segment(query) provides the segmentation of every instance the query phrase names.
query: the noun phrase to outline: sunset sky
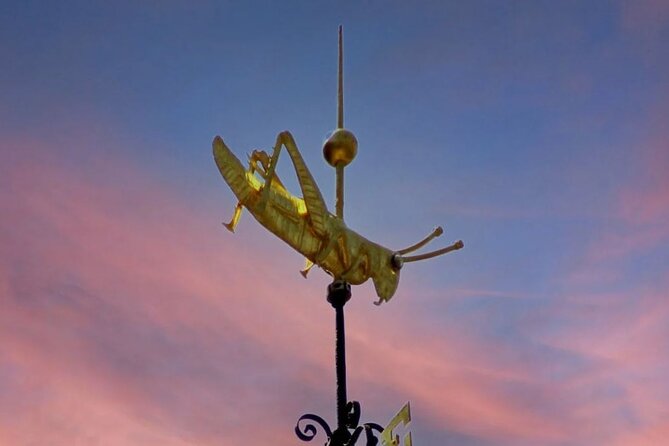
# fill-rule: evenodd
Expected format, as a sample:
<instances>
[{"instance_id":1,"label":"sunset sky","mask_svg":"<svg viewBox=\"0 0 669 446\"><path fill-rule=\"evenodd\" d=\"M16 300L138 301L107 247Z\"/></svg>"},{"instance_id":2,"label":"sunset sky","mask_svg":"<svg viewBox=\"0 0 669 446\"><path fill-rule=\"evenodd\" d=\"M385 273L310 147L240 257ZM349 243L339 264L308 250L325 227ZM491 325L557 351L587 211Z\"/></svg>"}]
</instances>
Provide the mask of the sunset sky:
<instances>
[{"instance_id":1,"label":"sunset sky","mask_svg":"<svg viewBox=\"0 0 669 446\"><path fill-rule=\"evenodd\" d=\"M210 142L218 134L242 160L252 149L270 150L279 131L290 129L330 208L334 210L334 171L322 158L322 141L335 125L337 25L345 26L345 123L359 138L359 155L346 171L346 222L364 237L394 249L412 244L441 224L446 232L431 247L464 240L465 249L437 259L405 265L396 297L377 308L371 282L354 288L347 310L348 397L362 402L362 420L386 424L405 402L411 400L413 441L418 446L662 446L669 437L669 4L664 0L592 1L295 2L161 1L10 1L0 3L0 445L255 446L323 445L324 436L304 444L294 436L294 424L303 413L317 413L335 425L334 314L324 297L329 276L315 268L306 281L298 274L304 259L245 213L234 235L220 225L231 217L236 199L214 165ZM293 193L299 191L289 158L283 156L278 175Z\"/></svg>"}]
</instances>

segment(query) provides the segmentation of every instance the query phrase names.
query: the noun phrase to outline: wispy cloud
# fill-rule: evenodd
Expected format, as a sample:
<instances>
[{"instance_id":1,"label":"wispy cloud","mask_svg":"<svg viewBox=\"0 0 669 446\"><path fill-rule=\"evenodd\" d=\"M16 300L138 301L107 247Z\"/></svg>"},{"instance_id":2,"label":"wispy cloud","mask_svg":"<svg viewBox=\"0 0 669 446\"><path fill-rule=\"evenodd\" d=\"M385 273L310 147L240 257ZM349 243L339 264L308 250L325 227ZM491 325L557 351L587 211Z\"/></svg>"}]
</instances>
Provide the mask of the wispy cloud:
<instances>
[{"instance_id":1,"label":"wispy cloud","mask_svg":"<svg viewBox=\"0 0 669 446\"><path fill-rule=\"evenodd\" d=\"M42 141L17 140L8 145L14 152L11 165L3 165L0 201L7 213L0 223L0 285L4 310L0 315L1 386L0 411L0 433L12 443L89 444L295 444L291 426L304 411L332 414L333 396L326 377L333 378L332 314L322 297L325 278L317 273L307 282L287 270L272 258L291 255L279 241L263 248L264 257L251 253L250 233L230 235L219 227L220 214L190 205L151 175L119 156L69 163L73 153L55 155L42 147ZM451 319L440 319L413 311L409 303L399 300L379 309L365 302L370 290L360 289L348 317L351 396L363 398L365 419L383 423L407 399L422 414L415 437L468 438L471 444L520 445L632 444L659 437L666 430L666 393L660 382L666 364L666 297L658 290L635 285L629 293L579 293L577 284L564 280L565 288L555 296L537 298L531 293L508 293L493 289L461 288L444 302L443 292L424 284L424 300L430 300ZM476 304L494 298L496 305Z\"/></svg>"}]
</instances>

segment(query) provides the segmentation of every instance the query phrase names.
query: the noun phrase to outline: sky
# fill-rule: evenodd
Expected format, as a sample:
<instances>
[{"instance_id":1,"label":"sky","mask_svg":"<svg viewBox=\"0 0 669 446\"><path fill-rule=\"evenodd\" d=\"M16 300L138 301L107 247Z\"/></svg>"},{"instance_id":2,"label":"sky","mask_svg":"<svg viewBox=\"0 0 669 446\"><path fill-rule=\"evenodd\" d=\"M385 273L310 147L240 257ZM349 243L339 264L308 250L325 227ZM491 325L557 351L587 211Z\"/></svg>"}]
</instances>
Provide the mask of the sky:
<instances>
[{"instance_id":1,"label":"sky","mask_svg":"<svg viewBox=\"0 0 669 446\"><path fill-rule=\"evenodd\" d=\"M236 199L214 165L210 142L219 134L240 158L254 149L270 150L278 133L289 129L333 211L334 173L322 158L322 141L335 126L337 26L345 26L345 124L359 140L358 156L346 170L346 223L365 237L395 250L410 245L441 224L446 233L431 245L439 248L462 238L466 248L438 259L406 265L395 297L377 308L372 283L356 286L346 307L349 398L362 403L362 420L385 425L406 401L411 401L413 444L472 446L654 446L669 438L669 124L669 3L665 0L595 1L345 2L31 1L1 1L0 7L0 445L301 445L292 430L302 413L316 413L335 425L334 314L325 297L329 276L316 268L305 281L298 272L304 259L245 213L234 235L220 225L232 216ZM277 169L290 191L299 191L287 156Z\"/></svg>"}]
</instances>

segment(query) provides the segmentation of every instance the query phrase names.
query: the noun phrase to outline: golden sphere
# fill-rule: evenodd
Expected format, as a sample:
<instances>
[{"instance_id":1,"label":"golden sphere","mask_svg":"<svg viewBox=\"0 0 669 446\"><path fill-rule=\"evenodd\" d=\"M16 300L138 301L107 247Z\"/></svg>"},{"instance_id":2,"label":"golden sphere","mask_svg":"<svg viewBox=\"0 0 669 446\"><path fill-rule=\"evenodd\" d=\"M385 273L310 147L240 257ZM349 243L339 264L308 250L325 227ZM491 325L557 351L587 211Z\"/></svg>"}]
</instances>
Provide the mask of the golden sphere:
<instances>
[{"instance_id":1,"label":"golden sphere","mask_svg":"<svg viewBox=\"0 0 669 446\"><path fill-rule=\"evenodd\" d=\"M336 167L337 164L341 163L345 166L349 164L355 157L357 153L357 140L353 134L353 133L345 129L339 128L332 133L325 142L323 148L323 153L326 160L331 166Z\"/></svg>"}]
</instances>

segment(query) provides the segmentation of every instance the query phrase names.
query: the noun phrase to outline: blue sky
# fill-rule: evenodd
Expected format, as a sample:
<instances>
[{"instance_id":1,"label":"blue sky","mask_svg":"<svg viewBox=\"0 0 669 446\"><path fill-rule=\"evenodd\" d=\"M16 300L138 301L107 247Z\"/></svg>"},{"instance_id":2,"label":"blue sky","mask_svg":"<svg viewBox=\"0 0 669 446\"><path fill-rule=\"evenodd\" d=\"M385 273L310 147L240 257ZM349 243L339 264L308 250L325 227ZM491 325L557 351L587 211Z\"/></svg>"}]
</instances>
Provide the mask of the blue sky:
<instances>
[{"instance_id":1,"label":"blue sky","mask_svg":"<svg viewBox=\"0 0 669 446\"><path fill-rule=\"evenodd\" d=\"M290 130L329 204L333 204L334 171L322 160L322 141L335 125L337 25L345 26L345 123L358 136L359 152L346 174L346 221L354 230L392 249L409 245L440 224L446 231L437 244L463 239L466 249L426 263L407 265L394 300L377 309L370 283L357 288L348 307L350 396L363 402L363 415L383 424L407 400L412 400L416 444L501 445L658 445L669 433L667 372L669 205L668 82L669 5L662 0L612 2L226 2L4 2L0 12L0 149L4 160L0 168L0 293L4 309L0 331L0 412L15 415L0 422L0 437L12 444L262 444L296 444L291 425L303 412L314 411L334 420L331 315L322 297L329 278L316 270L306 282L297 274L303 259L245 214L234 236L219 226L231 216L235 199L213 164L210 141L219 134L239 157L256 148L269 150L280 130ZM287 157L278 172L291 191L299 191ZM267 421L263 430L251 423L255 418Z\"/></svg>"}]
</instances>

